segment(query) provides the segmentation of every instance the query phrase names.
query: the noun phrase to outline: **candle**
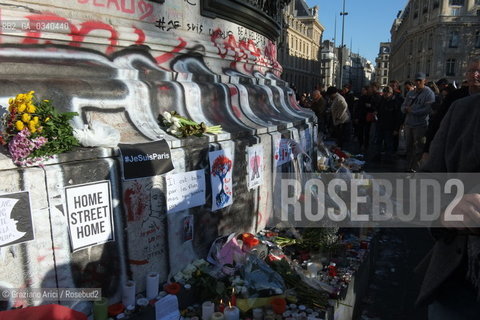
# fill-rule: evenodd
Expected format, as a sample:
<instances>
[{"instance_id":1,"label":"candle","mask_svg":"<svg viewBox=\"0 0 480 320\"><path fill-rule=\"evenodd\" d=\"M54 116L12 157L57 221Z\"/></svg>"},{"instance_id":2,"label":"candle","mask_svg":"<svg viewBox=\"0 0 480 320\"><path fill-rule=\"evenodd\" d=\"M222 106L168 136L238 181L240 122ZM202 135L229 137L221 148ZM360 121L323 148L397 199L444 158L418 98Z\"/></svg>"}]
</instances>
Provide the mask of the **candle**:
<instances>
[{"instance_id":1,"label":"candle","mask_svg":"<svg viewBox=\"0 0 480 320\"><path fill-rule=\"evenodd\" d=\"M93 311L95 320L106 320L108 316L108 302L107 298L102 297L101 300L97 301L94 302Z\"/></svg>"},{"instance_id":2,"label":"candle","mask_svg":"<svg viewBox=\"0 0 480 320\"><path fill-rule=\"evenodd\" d=\"M316 277L318 272L318 267L315 263L311 262L310 261L307 265L307 269L309 272L310 277Z\"/></svg>"},{"instance_id":3,"label":"candle","mask_svg":"<svg viewBox=\"0 0 480 320\"><path fill-rule=\"evenodd\" d=\"M224 316L225 320L239 320L240 316L240 314L239 309L235 306L229 306L224 309Z\"/></svg>"},{"instance_id":4,"label":"candle","mask_svg":"<svg viewBox=\"0 0 480 320\"><path fill-rule=\"evenodd\" d=\"M231 303L232 306L236 306L236 301L235 288L232 288Z\"/></svg>"},{"instance_id":5,"label":"candle","mask_svg":"<svg viewBox=\"0 0 480 320\"><path fill-rule=\"evenodd\" d=\"M221 299L219 304L218 307L218 312L219 312L223 313L225 308L225 306L222 299Z\"/></svg>"},{"instance_id":6,"label":"candle","mask_svg":"<svg viewBox=\"0 0 480 320\"><path fill-rule=\"evenodd\" d=\"M211 320L224 320L224 314L220 312L214 312L211 317Z\"/></svg>"},{"instance_id":7,"label":"candle","mask_svg":"<svg viewBox=\"0 0 480 320\"><path fill-rule=\"evenodd\" d=\"M202 320L210 320L214 312L215 305L214 303L210 301L207 301L202 304Z\"/></svg>"}]
</instances>

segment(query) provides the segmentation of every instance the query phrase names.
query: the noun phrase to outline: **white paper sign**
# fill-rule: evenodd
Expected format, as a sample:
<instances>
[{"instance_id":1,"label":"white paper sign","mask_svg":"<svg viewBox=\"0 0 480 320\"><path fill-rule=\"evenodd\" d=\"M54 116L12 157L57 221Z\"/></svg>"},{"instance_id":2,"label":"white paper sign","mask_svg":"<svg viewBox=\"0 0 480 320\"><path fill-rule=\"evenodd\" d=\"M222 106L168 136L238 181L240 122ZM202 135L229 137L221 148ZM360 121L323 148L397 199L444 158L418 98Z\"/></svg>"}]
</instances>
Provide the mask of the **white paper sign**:
<instances>
[{"instance_id":1,"label":"white paper sign","mask_svg":"<svg viewBox=\"0 0 480 320\"><path fill-rule=\"evenodd\" d=\"M209 153L211 186L212 190L212 211L215 211L233 204L233 191L232 183L233 157L231 151L223 150L219 150L217 151L213 151Z\"/></svg>"},{"instance_id":2,"label":"white paper sign","mask_svg":"<svg viewBox=\"0 0 480 320\"><path fill-rule=\"evenodd\" d=\"M171 213L176 212L205 204L205 170L198 170L182 173L170 174L166 176L167 192L167 213Z\"/></svg>"},{"instance_id":3,"label":"white paper sign","mask_svg":"<svg viewBox=\"0 0 480 320\"><path fill-rule=\"evenodd\" d=\"M103 243L114 240L114 235L110 185L109 181L98 182L67 187L65 189L65 206L70 233L70 239L73 251L94 245Z\"/></svg>"},{"instance_id":4,"label":"white paper sign","mask_svg":"<svg viewBox=\"0 0 480 320\"><path fill-rule=\"evenodd\" d=\"M258 144L251 147L247 147L247 170L248 174L247 181L248 189L252 189L261 185L263 181L263 149L262 145Z\"/></svg>"},{"instance_id":5,"label":"white paper sign","mask_svg":"<svg viewBox=\"0 0 480 320\"><path fill-rule=\"evenodd\" d=\"M25 232L19 232L17 226L18 221L12 219L11 214L15 205L19 200L17 199L2 198L0 201L0 246L13 242L21 238L25 235Z\"/></svg>"},{"instance_id":6,"label":"white paper sign","mask_svg":"<svg viewBox=\"0 0 480 320\"><path fill-rule=\"evenodd\" d=\"M292 149L290 145L290 140L288 139L280 139L279 142L274 144L274 158L275 166L279 166L292 160Z\"/></svg>"},{"instance_id":7,"label":"white paper sign","mask_svg":"<svg viewBox=\"0 0 480 320\"><path fill-rule=\"evenodd\" d=\"M180 314L178 306L178 300L176 295L169 294L155 303L155 320L176 320L183 319Z\"/></svg>"}]
</instances>

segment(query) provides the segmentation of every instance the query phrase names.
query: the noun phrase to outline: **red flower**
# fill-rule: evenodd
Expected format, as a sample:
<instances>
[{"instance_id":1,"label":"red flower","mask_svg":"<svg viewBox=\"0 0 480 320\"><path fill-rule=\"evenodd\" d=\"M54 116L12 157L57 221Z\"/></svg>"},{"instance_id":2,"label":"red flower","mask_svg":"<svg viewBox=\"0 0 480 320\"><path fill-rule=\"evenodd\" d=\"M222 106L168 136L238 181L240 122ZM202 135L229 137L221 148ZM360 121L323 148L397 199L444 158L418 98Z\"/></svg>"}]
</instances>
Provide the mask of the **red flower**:
<instances>
[{"instance_id":1,"label":"red flower","mask_svg":"<svg viewBox=\"0 0 480 320\"><path fill-rule=\"evenodd\" d=\"M180 284L176 282L171 282L173 283L166 284L164 285L164 289L167 293L175 295L179 293L181 288L181 286Z\"/></svg>"}]
</instances>

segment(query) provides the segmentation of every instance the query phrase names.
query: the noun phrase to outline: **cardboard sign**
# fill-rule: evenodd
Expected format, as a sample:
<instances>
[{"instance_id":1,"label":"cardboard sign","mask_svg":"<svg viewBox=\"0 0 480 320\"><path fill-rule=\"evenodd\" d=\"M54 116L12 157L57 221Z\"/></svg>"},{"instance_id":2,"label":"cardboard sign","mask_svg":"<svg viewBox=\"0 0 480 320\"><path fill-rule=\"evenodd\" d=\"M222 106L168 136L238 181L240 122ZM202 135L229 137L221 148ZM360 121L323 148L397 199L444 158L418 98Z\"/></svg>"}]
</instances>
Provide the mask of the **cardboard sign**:
<instances>
[{"instance_id":1,"label":"cardboard sign","mask_svg":"<svg viewBox=\"0 0 480 320\"><path fill-rule=\"evenodd\" d=\"M34 234L31 210L30 206L29 193L25 191L23 192L13 193L0 195L0 247L26 242L34 239Z\"/></svg>"},{"instance_id":2,"label":"cardboard sign","mask_svg":"<svg viewBox=\"0 0 480 320\"><path fill-rule=\"evenodd\" d=\"M160 141L138 144L118 144L121 153L123 166L123 176L125 180L147 177L157 176L168 172L174 169L171 159L171 154L169 146L165 140L158 140Z\"/></svg>"},{"instance_id":3,"label":"cardboard sign","mask_svg":"<svg viewBox=\"0 0 480 320\"><path fill-rule=\"evenodd\" d=\"M171 213L180 211L205 204L205 170L198 170L183 173L171 174L167 175L166 179L167 189L167 213Z\"/></svg>"},{"instance_id":4,"label":"cardboard sign","mask_svg":"<svg viewBox=\"0 0 480 320\"><path fill-rule=\"evenodd\" d=\"M65 188L65 206L70 234L70 240L73 252L80 249L114 240L114 234L112 208L112 203L110 187L110 181L103 181L86 184L71 186Z\"/></svg>"},{"instance_id":5,"label":"cardboard sign","mask_svg":"<svg viewBox=\"0 0 480 320\"><path fill-rule=\"evenodd\" d=\"M247 147L247 171L248 175L247 182L248 189L252 189L261 185L263 181L263 148L261 144L259 144L251 147Z\"/></svg>"},{"instance_id":6,"label":"cardboard sign","mask_svg":"<svg viewBox=\"0 0 480 320\"><path fill-rule=\"evenodd\" d=\"M233 156L230 150L220 150L209 152L211 186L212 190L212 212L228 206L233 203L233 184L232 180L233 162Z\"/></svg>"}]
</instances>

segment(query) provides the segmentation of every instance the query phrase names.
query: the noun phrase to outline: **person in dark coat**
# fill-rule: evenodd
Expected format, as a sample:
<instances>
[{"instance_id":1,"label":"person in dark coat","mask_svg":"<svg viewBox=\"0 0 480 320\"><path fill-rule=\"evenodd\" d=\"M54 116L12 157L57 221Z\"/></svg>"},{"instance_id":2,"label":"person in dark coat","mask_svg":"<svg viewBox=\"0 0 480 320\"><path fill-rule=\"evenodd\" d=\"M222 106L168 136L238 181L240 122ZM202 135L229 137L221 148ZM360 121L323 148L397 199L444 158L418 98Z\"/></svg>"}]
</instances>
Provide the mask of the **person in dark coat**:
<instances>
[{"instance_id":1,"label":"person in dark coat","mask_svg":"<svg viewBox=\"0 0 480 320\"><path fill-rule=\"evenodd\" d=\"M434 247L416 270L425 270L425 275L416 304L428 304L429 320L454 320L479 319L480 309L480 195L478 188L478 181L474 181L476 185L474 190L466 189L465 194L452 210L451 215L463 217L463 222L455 222L449 221L443 216L437 224L437 228L432 228L432 234L436 240ZM453 102L443 120L430 148L430 157L420 170L427 172L451 172L476 173L480 172L480 91L480 58L471 60L467 69L467 76L469 87L469 96L460 99Z\"/></svg>"},{"instance_id":2,"label":"person in dark coat","mask_svg":"<svg viewBox=\"0 0 480 320\"><path fill-rule=\"evenodd\" d=\"M385 160L392 160L394 149L394 133L397 128L398 120L398 114L400 106L396 100L393 91L392 87L387 87L383 88L383 95L377 108L376 137L376 153L373 159L379 159L383 150L385 153Z\"/></svg>"}]
</instances>

